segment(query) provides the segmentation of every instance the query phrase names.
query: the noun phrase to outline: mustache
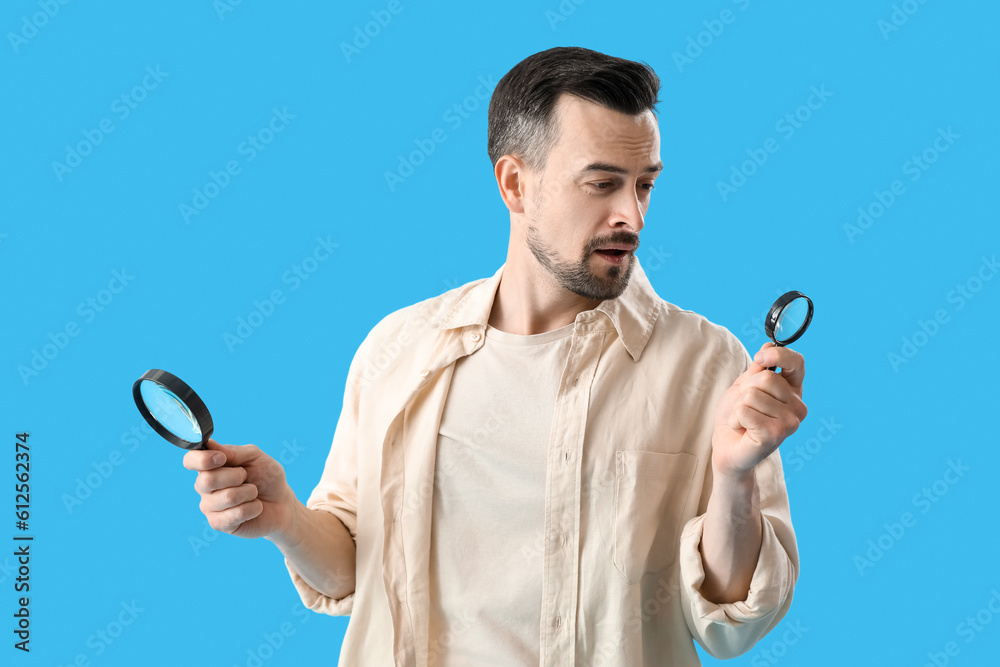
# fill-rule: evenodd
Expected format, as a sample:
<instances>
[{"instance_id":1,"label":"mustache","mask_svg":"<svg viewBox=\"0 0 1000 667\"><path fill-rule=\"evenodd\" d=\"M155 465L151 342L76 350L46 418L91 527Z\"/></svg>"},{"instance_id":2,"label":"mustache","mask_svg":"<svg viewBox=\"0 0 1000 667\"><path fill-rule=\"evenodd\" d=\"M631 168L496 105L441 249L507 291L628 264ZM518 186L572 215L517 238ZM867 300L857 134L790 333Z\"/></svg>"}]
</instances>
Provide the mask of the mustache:
<instances>
[{"instance_id":1,"label":"mustache","mask_svg":"<svg viewBox=\"0 0 1000 667\"><path fill-rule=\"evenodd\" d=\"M633 233L622 231L613 232L610 236L593 239L589 242L584 253L589 255L601 247L610 244L625 244L631 246L633 253L639 246L639 236Z\"/></svg>"}]
</instances>

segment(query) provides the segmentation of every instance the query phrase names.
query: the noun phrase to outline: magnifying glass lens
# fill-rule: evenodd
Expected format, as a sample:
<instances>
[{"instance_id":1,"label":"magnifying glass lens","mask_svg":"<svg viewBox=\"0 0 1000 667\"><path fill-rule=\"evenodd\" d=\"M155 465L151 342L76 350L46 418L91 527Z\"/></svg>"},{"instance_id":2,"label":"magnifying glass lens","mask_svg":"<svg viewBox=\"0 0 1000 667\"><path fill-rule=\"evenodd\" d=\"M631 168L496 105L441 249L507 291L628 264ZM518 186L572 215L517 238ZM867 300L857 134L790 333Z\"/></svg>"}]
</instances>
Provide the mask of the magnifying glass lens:
<instances>
[{"instance_id":1,"label":"magnifying glass lens","mask_svg":"<svg viewBox=\"0 0 1000 667\"><path fill-rule=\"evenodd\" d=\"M776 325L774 331L774 338L780 341L788 341L794 337L803 327L806 322L809 311L809 301L804 297L799 297L794 299L784 307L778 316Z\"/></svg>"},{"instance_id":2,"label":"magnifying glass lens","mask_svg":"<svg viewBox=\"0 0 1000 667\"><path fill-rule=\"evenodd\" d=\"M132 388L133 399L143 417L155 432L172 444L185 449L206 449L214 428L213 420L203 401L188 385L172 374L159 369L151 369L134 382Z\"/></svg>"},{"instance_id":3,"label":"magnifying glass lens","mask_svg":"<svg viewBox=\"0 0 1000 667\"><path fill-rule=\"evenodd\" d=\"M149 380L143 380L140 385L140 392L144 403L152 416L163 426L180 439L190 442L200 442L202 438L202 432L197 420L187 405L165 386Z\"/></svg>"},{"instance_id":4,"label":"magnifying glass lens","mask_svg":"<svg viewBox=\"0 0 1000 667\"><path fill-rule=\"evenodd\" d=\"M809 326L813 315L813 303L806 295L794 290L785 293L774 302L765 319L764 326L766 335L778 346L788 345L799 339Z\"/></svg>"}]
</instances>

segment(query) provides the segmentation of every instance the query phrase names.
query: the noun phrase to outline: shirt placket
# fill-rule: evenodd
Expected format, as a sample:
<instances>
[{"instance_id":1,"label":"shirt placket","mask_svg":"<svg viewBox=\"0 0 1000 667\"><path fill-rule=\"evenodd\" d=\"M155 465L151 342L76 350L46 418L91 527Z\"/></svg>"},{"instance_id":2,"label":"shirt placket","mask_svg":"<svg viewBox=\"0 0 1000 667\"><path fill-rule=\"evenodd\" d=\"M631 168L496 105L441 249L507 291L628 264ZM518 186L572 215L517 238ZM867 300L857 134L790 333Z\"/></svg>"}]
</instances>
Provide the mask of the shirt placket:
<instances>
[{"instance_id":1,"label":"shirt placket","mask_svg":"<svg viewBox=\"0 0 1000 667\"><path fill-rule=\"evenodd\" d=\"M548 451L546 481L545 543L540 638L541 665L572 667L575 663L575 649L580 543L580 519L582 450L589 403L590 389L597 367L603 337L582 314L577 321L558 390Z\"/></svg>"},{"instance_id":2,"label":"shirt placket","mask_svg":"<svg viewBox=\"0 0 1000 667\"><path fill-rule=\"evenodd\" d=\"M440 416L442 403L446 398L453 362L477 350L483 343L482 327L474 327L463 335L445 334L447 341L420 372L413 387L389 426L383 442L380 486L384 519L383 564L382 573L393 629L393 651L396 667L422 666L427 664L429 599L426 584L412 589L410 582L426 582L430 543L430 514L431 500L416 489L411 513L405 515L407 526L403 526L404 506L407 496L406 482L407 456L422 458L409 464L418 479L433 477L437 420L428 421L428 414ZM429 391L435 400L422 402L422 418L410 408L419 393ZM419 431L414 424L420 421Z\"/></svg>"}]
</instances>

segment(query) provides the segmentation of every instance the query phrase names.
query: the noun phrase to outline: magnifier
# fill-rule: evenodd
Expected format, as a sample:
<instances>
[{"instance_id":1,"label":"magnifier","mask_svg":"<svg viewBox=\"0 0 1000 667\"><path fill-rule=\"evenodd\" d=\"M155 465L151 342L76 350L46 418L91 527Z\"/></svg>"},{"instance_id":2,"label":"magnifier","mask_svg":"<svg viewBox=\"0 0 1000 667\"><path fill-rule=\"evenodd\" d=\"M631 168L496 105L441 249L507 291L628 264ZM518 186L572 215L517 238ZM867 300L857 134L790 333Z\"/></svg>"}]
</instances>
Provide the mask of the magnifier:
<instances>
[{"instance_id":1,"label":"magnifier","mask_svg":"<svg viewBox=\"0 0 1000 667\"><path fill-rule=\"evenodd\" d=\"M804 333L810 324L813 314L813 303L809 297L797 291L788 291L776 300L765 318L765 331L768 337L779 347L788 345L799 339ZM767 368L773 371L776 367Z\"/></svg>"},{"instance_id":2,"label":"magnifier","mask_svg":"<svg viewBox=\"0 0 1000 667\"><path fill-rule=\"evenodd\" d=\"M207 450L207 443L213 432L213 420L204 402L188 385L172 374L162 370L152 369L142 375L133 385L133 397L139 411L155 432L172 444L187 450Z\"/></svg>"}]
</instances>

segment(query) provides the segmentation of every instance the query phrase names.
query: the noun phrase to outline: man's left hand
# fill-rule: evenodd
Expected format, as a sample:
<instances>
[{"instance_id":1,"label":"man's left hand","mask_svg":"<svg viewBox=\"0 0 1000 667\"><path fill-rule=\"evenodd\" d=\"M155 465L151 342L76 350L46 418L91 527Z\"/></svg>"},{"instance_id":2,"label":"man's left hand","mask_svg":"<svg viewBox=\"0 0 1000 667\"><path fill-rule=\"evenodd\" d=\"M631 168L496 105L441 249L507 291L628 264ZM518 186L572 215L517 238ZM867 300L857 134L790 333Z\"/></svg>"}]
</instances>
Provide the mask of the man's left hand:
<instances>
[{"instance_id":1,"label":"man's left hand","mask_svg":"<svg viewBox=\"0 0 1000 667\"><path fill-rule=\"evenodd\" d=\"M716 475L744 475L770 454L790 435L795 432L807 413L807 409L801 398L804 375L804 360L802 355L786 347L778 347L769 342L762 346L750 366L724 393L716 409L713 443L713 467ZM771 366L781 367L780 374L766 369Z\"/></svg>"}]
</instances>

